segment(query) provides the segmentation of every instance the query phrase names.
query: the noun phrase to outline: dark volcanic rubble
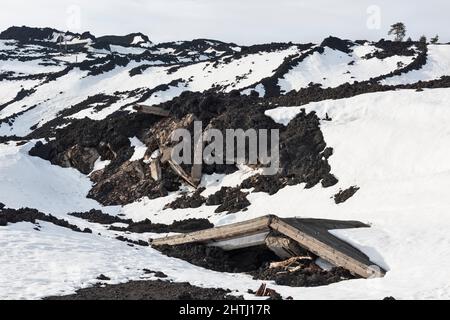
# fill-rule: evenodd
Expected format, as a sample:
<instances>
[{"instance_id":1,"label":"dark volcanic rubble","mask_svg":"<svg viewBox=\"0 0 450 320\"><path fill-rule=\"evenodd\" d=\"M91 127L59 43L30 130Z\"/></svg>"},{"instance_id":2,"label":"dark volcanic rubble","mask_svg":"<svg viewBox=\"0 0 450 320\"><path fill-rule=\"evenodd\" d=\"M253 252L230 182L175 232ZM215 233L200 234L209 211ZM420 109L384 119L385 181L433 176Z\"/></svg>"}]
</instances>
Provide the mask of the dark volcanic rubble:
<instances>
[{"instance_id":1,"label":"dark volcanic rubble","mask_svg":"<svg viewBox=\"0 0 450 320\"><path fill-rule=\"evenodd\" d=\"M271 106L260 103L260 99L241 96L237 94L195 93L185 93L179 97L162 105L164 109L171 110L174 115L174 119L161 119L154 116L136 113L128 114L121 112L115 113L103 120L95 121L87 119L75 120L65 128L56 131L56 139L44 144L39 141L29 154L44 158L53 164L65 167L73 167L85 174L91 173L97 160L108 160L112 162L105 169L91 174L91 179L95 184L88 196L106 205L124 205L135 201L145 196L152 198L167 196L169 192L177 191L184 182L166 166L162 167L163 179L157 182L151 179L149 165L141 161L129 162L134 151L128 139L136 136L148 146L148 156L157 149L163 139L170 134L172 129L178 128L177 122L183 122L187 115L192 114L203 122L203 127L215 128L225 132L227 128L256 129L280 129L280 140L281 170L276 176L255 178L245 181L242 187L246 189L254 188L258 191L268 192L272 194L287 185L306 183L307 187L311 187L328 178L331 169L323 155L326 145L320 130L320 122L315 114L302 112L286 127L277 124L263 113ZM220 197L204 202L219 206L218 212L226 211L235 213L251 204L237 191L238 206L230 207L230 197ZM204 173L230 173L236 170L234 165L205 166ZM270 191L262 185L270 183ZM198 200L192 199L193 204L188 207L195 206Z\"/></svg>"}]
</instances>

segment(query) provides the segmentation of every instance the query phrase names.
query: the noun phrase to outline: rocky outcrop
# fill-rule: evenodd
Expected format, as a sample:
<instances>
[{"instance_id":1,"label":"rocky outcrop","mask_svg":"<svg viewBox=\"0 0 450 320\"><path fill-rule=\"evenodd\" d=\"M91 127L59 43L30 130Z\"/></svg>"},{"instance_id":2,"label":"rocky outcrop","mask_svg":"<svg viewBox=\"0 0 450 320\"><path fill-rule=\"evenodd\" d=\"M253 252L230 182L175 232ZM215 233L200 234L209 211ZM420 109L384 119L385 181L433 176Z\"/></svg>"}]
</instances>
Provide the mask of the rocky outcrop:
<instances>
[{"instance_id":1,"label":"rocky outcrop","mask_svg":"<svg viewBox=\"0 0 450 320\"><path fill-rule=\"evenodd\" d=\"M209 229L215 226L206 219L188 219L181 221L176 221L169 225L161 224L157 223L153 223L147 219L142 221L130 223L128 227L124 228L116 227L110 227L110 230L137 233L185 233L194 232L202 230Z\"/></svg>"},{"instance_id":2,"label":"rocky outcrop","mask_svg":"<svg viewBox=\"0 0 450 320\"><path fill-rule=\"evenodd\" d=\"M4 31L0 33L0 39L7 40L16 40L22 42L29 42L35 40L48 40L52 39L53 35L59 31L51 28L35 28L22 26L22 27L13 26Z\"/></svg>"},{"instance_id":3,"label":"rocky outcrop","mask_svg":"<svg viewBox=\"0 0 450 320\"><path fill-rule=\"evenodd\" d=\"M350 48L353 44L351 41L347 40L343 40L339 38L331 36L325 39L324 39L320 46L323 47L328 47L332 49L341 51L345 53L350 53L351 49Z\"/></svg>"},{"instance_id":4,"label":"rocky outcrop","mask_svg":"<svg viewBox=\"0 0 450 320\"><path fill-rule=\"evenodd\" d=\"M96 200L105 205L122 205L131 203L144 197L152 199L166 196L171 192L177 191L181 185L181 180L173 174L171 170L164 170L162 181L155 181L151 176L150 168L141 161L131 162L127 161L113 171L105 170L93 173L91 177L95 184L93 188L89 191L88 197Z\"/></svg>"},{"instance_id":5,"label":"rocky outcrop","mask_svg":"<svg viewBox=\"0 0 450 320\"><path fill-rule=\"evenodd\" d=\"M167 209L172 209L174 210L178 209L197 208L201 207L206 202L206 198L201 195L201 193L205 191L205 188L201 188L197 189L192 195L188 193L183 194L178 198L174 201L168 204L164 207L165 211Z\"/></svg>"},{"instance_id":6,"label":"rocky outcrop","mask_svg":"<svg viewBox=\"0 0 450 320\"><path fill-rule=\"evenodd\" d=\"M358 192L360 188L355 186L353 186L345 190L340 190L334 197L335 202L336 204L340 204L345 202L356 194L357 190Z\"/></svg>"},{"instance_id":7,"label":"rocky outcrop","mask_svg":"<svg viewBox=\"0 0 450 320\"><path fill-rule=\"evenodd\" d=\"M88 119L77 120L68 126L57 131L56 139L44 144L39 142L30 152L31 155L39 156L63 167L73 167L85 174L91 174L97 159L112 161L105 169L93 173L89 176L95 184L89 193L90 197L105 205L124 205L135 201L143 197L155 198L165 196L170 192L177 191L183 182L165 163L162 168L162 179L156 182L151 176L149 164L139 161L129 162L134 151L129 142L129 138L136 136L147 145L146 160L156 150L173 146L171 135L174 130L182 128L192 132L195 120L202 120L203 129L208 128L218 129L226 135L226 129L276 129L280 131L280 171L276 176L251 178L244 182L241 187L247 189L255 188L255 192L268 192L272 194L286 186L305 182L307 187L311 187L323 181L324 186L331 186L338 181L330 175L331 169L327 160L330 155L320 129L320 122L315 114L302 112L286 127L276 123L264 113L270 105L258 103L259 99L232 94L188 93L161 106L164 109L169 110L174 117L160 118L151 115L116 113L101 121L95 121ZM218 212L235 212L250 206L245 194L237 190L208 202L218 206ZM205 201L196 194L179 199L167 207L176 208L198 206ZM231 173L237 170L234 164L205 165L203 173ZM186 166L185 171L190 173L190 167ZM108 97L97 97L102 101ZM250 103L244 106L245 101ZM241 111L245 107L246 112Z\"/></svg>"},{"instance_id":8,"label":"rocky outcrop","mask_svg":"<svg viewBox=\"0 0 450 320\"><path fill-rule=\"evenodd\" d=\"M0 226L5 226L8 224L12 224L22 222L28 222L34 224L38 224L38 221L42 221L50 223L60 227L67 228L75 232L92 233L91 229L81 229L77 226L71 224L65 220L59 219L51 215L48 215L38 211L37 209L23 208L18 210L6 208L2 208L0 204ZM36 226L36 231L39 231L40 226Z\"/></svg>"},{"instance_id":9,"label":"rocky outcrop","mask_svg":"<svg viewBox=\"0 0 450 320\"><path fill-rule=\"evenodd\" d=\"M247 198L248 193L243 192L238 188L234 188L224 187L214 194L208 197L206 204L208 206L219 206L215 211L217 213L227 212L228 214L240 212L245 211L247 207L251 204Z\"/></svg>"},{"instance_id":10,"label":"rocky outcrop","mask_svg":"<svg viewBox=\"0 0 450 320\"><path fill-rule=\"evenodd\" d=\"M187 301L196 300L200 301L215 300L243 300L243 296L238 296L232 295L230 290L197 287L188 283L172 282L159 280L153 281L144 280L146 281L131 281L123 284L109 285L98 285L88 288L78 290L75 294L66 296L49 297L44 300L82 300L90 301L95 300L129 300L133 301L158 300L180 300Z\"/></svg>"}]
</instances>

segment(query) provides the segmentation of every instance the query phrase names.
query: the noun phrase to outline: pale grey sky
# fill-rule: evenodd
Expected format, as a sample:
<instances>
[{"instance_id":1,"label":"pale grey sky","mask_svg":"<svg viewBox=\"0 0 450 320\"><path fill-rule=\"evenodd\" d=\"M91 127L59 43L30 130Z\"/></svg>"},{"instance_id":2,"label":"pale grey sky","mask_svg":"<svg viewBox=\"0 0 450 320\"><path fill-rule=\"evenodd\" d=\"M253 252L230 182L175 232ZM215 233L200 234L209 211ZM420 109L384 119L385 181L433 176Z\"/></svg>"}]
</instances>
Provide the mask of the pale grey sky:
<instances>
[{"instance_id":1,"label":"pale grey sky","mask_svg":"<svg viewBox=\"0 0 450 320\"><path fill-rule=\"evenodd\" d=\"M0 29L3 30L12 25L48 26L64 30L79 31L90 30L94 35L117 34L125 34L138 31L146 34L155 42L201 38L208 38L245 44L270 42L274 41L317 42L329 35L353 39L377 39L385 37L390 25L400 20L407 24L408 35L416 39L423 34L429 37L439 34L442 41L450 42L450 30L449 26L450 2L446 0L429 0L425 1L409 0L313 0L308 1L298 0L68 0L1 0L0 9Z\"/></svg>"}]
</instances>

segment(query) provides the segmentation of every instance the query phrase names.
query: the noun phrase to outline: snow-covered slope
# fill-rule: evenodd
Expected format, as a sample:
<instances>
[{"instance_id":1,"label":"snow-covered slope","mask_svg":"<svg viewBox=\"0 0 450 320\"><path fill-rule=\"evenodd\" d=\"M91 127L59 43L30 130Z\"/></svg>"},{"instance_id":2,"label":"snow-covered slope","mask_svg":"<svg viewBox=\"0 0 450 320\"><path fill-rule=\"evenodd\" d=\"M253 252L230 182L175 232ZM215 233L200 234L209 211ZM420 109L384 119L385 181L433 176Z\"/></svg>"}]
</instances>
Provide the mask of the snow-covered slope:
<instances>
[{"instance_id":1,"label":"snow-covered slope","mask_svg":"<svg viewBox=\"0 0 450 320\"><path fill-rule=\"evenodd\" d=\"M282 91L287 92L307 87L312 83L320 84L324 87L336 87L345 83L353 83L357 81L362 81L388 74L398 69L400 65L408 65L414 60L415 56L394 56L381 59L374 57L365 57L378 49L374 46L366 43L363 45L356 45L350 48L353 52L347 53L326 47L323 53L316 52L304 60L287 73L279 82Z\"/></svg>"},{"instance_id":2,"label":"snow-covered slope","mask_svg":"<svg viewBox=\"0 0 450 320\"><path fill-rule=\"evenodd\" d=\"M322 46L312 45L280 44L246 47L207 40L197 40L190 42L155 44L148 42L126 42L132 37L105 37L96 39L93 35L85 36L89 41L78 45L65 47L54 34L62 34L57 31L48 32L48 38L23 41L24 34L36 32L33 28L2 33L0 44L0 120L5 119L0 125L0 135L11 135L24 136L58 116L64 110L67 118L88 117L99 120L118 110L125 109L137 102L157 104L170 100L185 91L203 91L210 90L226 92L241 90L245 95L254 90L261 96L273 91L270 86L278 86L281 93L302 89L314 84L320 84L323 88L336 87L345 83L363 82L375 78L386 84L398 84L437 79L449 73L448 62L448 45L430 45L427 64L418 70L402 70L419 58L421 51L414 42L401 46L364 42L355 43L334 41L341 45L333 47L325 41ZM122 95L119 100L99 106L86 104L87 98L99 95ZM69 34L70 39L82 39L82 35ZM393 77L392 72L405 72ZM78 110L81 103L85 103L83 110Z\"/></svg>"},{"instance_id":3,"label":"snow-covered slope","mask_svg":"<svg viewBox=\"0 0 450 320\"><path fill-rule=\"evenodd\" d=\"M425 66L419 70L415 70L410 72L405 75L400 76L396 76L392 78L384 80L383 83L386 84L393 85L409 83L415 83L419 81L427 81L439 78L443 76L448 76L450 73L450 63L449 59L450 55L450 45L428 45L428 58Z\"/></svg>"},{"instance_id":4,"label":"snow-covered slope","mask_svg":"<svg viewBox=\"0 0 450 320\"><path fill-rule=\"evenodd\" d=\"M450 166L447 160L450 134L447 124L450 119L450 111L445 103L450 97L450 89L436 89L418 93L410 90L395 92L368 94L349 99L313 103L302 107L332 117L332 122L323 121L322 126L326 141L336 149L330 163L341 182L331 189L314 188L306 191L302 185L285 188L275 195L254 194L249 198L252 204L247 212L233 215L217 215L212 221L221 224L242 220L266 214L338 219L358 219L371 224L371 229L334 232L360 248L390 272L382 279L347 281L327 287L306 289L298 288L276 287L280 293L300 298L378 299L390 295L400 298L448 298L450 294L447 286L450 250L447 230L450 228L449 209L446 192L450 187ZM89 285L100 272L113 276L113 282L139 277L141 269L149 266L167 273L176 280L186 280L208 287L219 285L243 291L258 285L245 276L230 276L226 282L220 282L225 275L190 267L186 274L187 264L164 257L151 249L130 250L128 246L97 236L78 234L45 224L40 232L33 230L32 225L26 223L4 227L0 235L2 246L2 265L9 269L10 277L3 279L2 297L35 297L69 292L78 287ZM76 185L85 179L71 169L62 169L26 155L24 147L2 146L0 171L2 200L9 207L29 206L60 215L65 211L83 210L98 206L83 198L83 189L66 182L73 178ZM210 208L190 209L163 212L159 203L168 203L170 199L145 200L118 210L137 220L144 218L167 223L183 217L200 217L214 214ZM338 206L330 199L337 190L355 184L362 189L348 202ZM267 115L285 125L301 110L295 107L281 107L267 112ZM223 185L235 185L244 178L236 173L233 178L223 181ZM120 257L115 265L110 265L110 253ZM422 280L433 269L433 277ZM14 266L27 266L27 272ZM47 255L53 257L49 268ZM7 252L22 252L19 256ZM20 288L30 285L29 291ZM20 189L24 194L13 194ZM53 200L47 200L51 191Z\"/></svg>"},{"instance_id":5,"label":"snow-covered slope","mask_svg":"<svg viewBox=\"0 0 450 320\"><path fill-rule=\"evenodd\" d=\"M449 204L446 193L450 185L450 165L447 160L449 155L450 132L446 124L450 119L450 110L447 103L450 98L450 89L436 89L423 92L404 91L364 95L349 99L314 103L304 106L308 110L313 110L322 115L327 114L334 120L321 124L326 139L336 150L330 162L341 182L336 188L357 185L362 188L350 202L337 206L328 198L333 195L318 189L305 191L294 187L269 199L254 199L254 212L296 212L292 208L301 208L301 215L332 218L358 219L363 216L374 227L370 230L341 231L337 234L357 245L390 270L384 279L374 280L372 284L359 283L336 285L334 292L340 292L339 297L358 298L380 298L379 294L392 295L407 299L448 298L450 294L446 281L450 264L449 254L450 250L447 231L450 226ZM298 112L299 108L279 108L266 113L284 124ZM325 290L311 290L315 297L326 294ZM288 198L292 206L285 205ZM431 269L434 276L427 277Z\"/></svg>"},{"instance_id":6,"label":"snow-covered slope","mask_svg":"<svg viewBox=\"0 0 450 320\"><path fill-rule=\"evenodd\" d=\"M269 284L285 297L291 296L297 299L380 299L390 295L399 298L450 298L448 282L450 266L449 203L446 193L450 186L449 150L450 90L445 78L450 76L449 45L422 45L418 43L354 42L331 38L320 44L271 44L247 47L204 39L155 45L142 34L96 38L89 34L66 34L62 41L58 30L19 29L0 34L0 203L11 209L29 207L55 216L81 228L89 228L93 233L81 233L43 221L0 224L0 264L5 271L0 279L0 298L39 298L70 293L96 283L100 274L109 275L111 283L150 278L142 269L161 271L177 282L186 281L198 286L228 288L249 298L248 289L256 290L261 283L248 275L213 272L164 255L149 247L134 245L115 239L122 235L133 241L145 241L160 234L125 232L67 214L97 209L123 219L169 224L177 220L206 218L217 226L268 214L361 221L370 224L372 228L332 232L359 248L389 273L382 279L352 280L315 288L294 288ZM286 127L296 121L304 108L307 114L314 111L320 121L320 129L327 147L334 149L327 162L339 182L325 189L317 182L309 189L302 183L285 186L273 194L245 189L250 205L238 213L215 212L218 206L201 205L195 208L171 209L166 206L186 193L194 194L186 185L154 199L144 197L121 206L104 206L86 196L97 182L94 175L108 167L141 163L149 147L129 118L136 103L158 104L165 103L180 117L191 111L209 116L211 105L231 105L227 117L235 117L233 124L260 123ZM62 139L68 148L75 147L76 136L98 125L99 134L111 138L127 156L119 163L99 156L90 174L83 174L74 168L63 168L28 153L37 141ZM225 187L236 187L259 171L241 165L236 172L204 174L200 196L207 198ZM345 203L335 204L334 197L337 192L356 185L359 191ZM95 137L86 132L87 148L96 148ZM133 118L148 130L155 123ZM175 99L187 91L201 92ZM56 135L55 128L68 130ZM66 42L70 52L61 51ZM124 132L121 123L133 133ZM223 94L223 101L216 97L217 93ZM215 119L222 120L220 112Z\"/></svg>"}]
</instances>

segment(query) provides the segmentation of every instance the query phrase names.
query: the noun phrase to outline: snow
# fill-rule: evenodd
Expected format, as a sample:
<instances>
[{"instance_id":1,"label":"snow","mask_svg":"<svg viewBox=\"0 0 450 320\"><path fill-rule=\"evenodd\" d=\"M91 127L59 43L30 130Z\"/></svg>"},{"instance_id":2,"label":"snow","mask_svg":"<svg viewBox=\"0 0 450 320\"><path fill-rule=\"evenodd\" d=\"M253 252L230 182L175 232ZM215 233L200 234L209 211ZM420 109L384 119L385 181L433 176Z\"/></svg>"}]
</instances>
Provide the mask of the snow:
<instances>
[{"instance_id":1,"label":"snow","mask_svg":"<svg viewBox=\"0 0 450 320\"><path fill-rule=\"evenodd\" d=\"M21 90L21 89L25 89L26 90L31 88L38 84L38 81L34 80L18 81L14 81L2 80L4 81L0 81L0 105L9 102L14 99Z\"/></svg>"},{"instance_id":2,"label":"snow","mask_svg":"<svg viewBox=\"0 0 450 320\"><path fill-rule=\"evenodd\" d=\"M405 65L409 64L413 61L414 57L408 56L394 56L380 60L376 58L366 59L361 58L366 54L372 52L376 49L372 46L367 44L362 46L355 46L352 53L348 54L343 52L326 47L323 54L316 52L308 57L288 72L278 83L282 91L287 93L292 90L298 90L302 88L308 87L311 82L320 84L324 87L336 87L346 82L351 83L358 81L368 80L375 77L392 72L398 68L397 63L401 62Z\"/></svg>"},{"instance_id":3,"label":"snow","mask_svg":"<svg viewBox=\"0 0 450 320\"><path fill-rule=\"evenodd\" d=\"M153 221L168 223L179 219L208 217L217 225L240 221L267 214L321 218L359 220L370 224L372 228L364 229L331 231L336 235L352 243L389 271L383 279L347 281L320 288L290 288L271 285L284 295L300 299L380 299L390 295L400 299L435 298L442 299L450 297L448 282L450 266L450 254L448 230L450 225L447 191L450 187L450 164L447 160L449 155L450 133L447 124L450 120L450 111L446 104L450 97L450 89L433 89L417 92L411 90L366 94L347 99L311 103L300 107L280 108L267 112L276 122L287 124L303 107L308 111L316 111L321 118L327 113L333 121L321 123L327 145L334 147L334 154L330 159L332 171L339 179L339 184L325 190L320 185L306 191L303 185L285 187L272 197L262 193L250 194L249 199L252 204L247 212L230 215L214 213L215 207L179 210L162 210L167 203L179 196L178 192L156 200L143 199L118 210L135 221L149 218ZM118 282L139 276L139 270L145 267L163 271L176 281L186 281L206 287L226 287L243 291L257 287L259 282L251 280L249 276L217 273L192 266L184 262L162 256L151 249L133 249L107 236L77 234L41 223L44 231L36 232L27 225L20 224L3 227L0 233L0 244L4 249L0 254L1 263L10 275L0 287L0 294L5 297L36 298L40 295L64 293L89 285L102 272ZM31 145L19 146L0 145L0 181L1 201L12 207L29 206L62 216L67 212L82 211L100 207L93 201L85 198L91 182L75 170L56 167L41 159L28 156L25 152ZM208 194L225 185L234 186L253 172L240 171L230 176L205 176L202 184L208 186ZM331 198L339 190L355 184L361 188L356 195L343 204L337 206ZM69 270L77 264L83 271L81 278L79 272ZM31 270L26 277L21 271L26 267ZM110 258L113 252L117 259L112 264ZM48 261L52 261L53 267L49 269Z\"/></svg>"},{"instance_id":4,"label":"snow","mask_svg":"<svg viewBox=\"0 0 450 320\"><path fill-rule=\"evenodd\" d=\"M0 40L0 49L1 51L5 51L13 49L17 43L16 41L10 40Z\"/></svg>"},{"instance_id":5,"label":"snow","mask_svg":"<svg viewBox=\"0 0 450 320\"><path fill-rule=\"evenodd\" d=\"M225 51L218 51L212 47L208 49L203 51L205 53L212 54L216 56L220 56L226 53Z\"/></svg>"},{"instance_id":6,"label":"snow","mask_svg":"<svg viewBox=\"0 0 450 320\"><path fill-rule=\"evenodd\" d=\"M166 257L152 249L144 247L131 248L126 243L92 234L77 233L45 222L38 222L42 229L38 231L33 230L34 226L29 223L19 223L0 228L0 263L2 267L2 277L0 281L0 299L39 299L47 296L56 295L70 294L81 288L91 286L98 282L97 277L101 274L107 275L112 281L105 281L111 284L144 278L144 269L163 271L173 280L179 282L188 281L195 285L210 287L221 287L224 281L232 288L241 290L241 295L250 288L257 289L259 282L251 280L251 276L216 273L195 267L183 261Z\"/></svg>"},{"instance_id":7,"label":"snow","mask_svg":"<svg viewBox=\"0 0 450 320\"><path fill-rule=\"evenodd\" d=\"M286 57L295 54L299 54L299 50L295 45L284 50L247 55L227 63L223 59L216 69L210 61L196 63L184 66L172 73L167 72L171 66L152 66L139 75L130 78L129 71L142 64L135 62L131 62L125 67L117 67L110 71L97 76L87 76L87 72L76 68L55 81L43 84L37 87L35 93L18 102L12 104L0 111L0 119L22 112L34 105L33 109L18 115L12 125L4 123L0 125L0 135L13 135L24 136L32 132L31 127L36 125L39 127L56 117L60 111L80 103L89 97L101 93L112 95L118 91L122 92L145 88L152 88L181 79L189 79L186 85L170 88L169 90L156 93L151 97L149 102L153 104L164 102L178 95L187 90L202 92L216 86L222 86L224 91L230 91L247 87L260 81L264 78L270 76ZM87 117L97 120L101 120L126 105L135 102L139 97L121 100L109 107L97 112L91 108L83 110L70 118L82 118Z\"/></svg>"},{"instance_id":8,"label":"snow","mask_svg":"<svg viewBox=\"0 0 450 320\"><path fill-rule=\"evenodd\" d=\"M37 157L31 157L27 153L35 143L28 143L23 146L18 146L14 143L0 144L0 202L2 202L8 207L18 209L24 207L34 208L46 213L58 216L63 216L69 212L81 212L95 208L99 209L101 206L95 201L85 198L92 186L92 184L87 177L83 175L76 170L71 168L63 168L51 165L50 163Z\"/></svg>"},{"instance_id":9,"label":"snow","mask_svg":"<svg viewBox=\"0 0 450 320\"><path fill-rule=\"evenodd\" d=\"M143 48L131 47L125 47L117 45L110 45L111 51L117 53L125 55L134 54L138 55L143 53L148 49Z\"/></svg>"},{"instance_id":10,"label":"snow","mask_svg":"<svg viewBox=\"0 0 450 320\"><path fill-rule=\"evenodd\" d=\"M20 74L31 75L43 73L56 72L63 70L66 66L60 66L56 65L46 66L42 65L42 63L50 62L52 61L45 61L41 59L34 60L28 61L23 62L23 61L8 59L10 60L3 61L0 65L0 73L7 72L12 72Z\"/></svg>"},{"instance_id":11,"label":"snow","mask_svg":"<svg viewBox=\"0 0 450 320\"><path fill-rule=\"evenodd\" d=\"M169 89L167 90L160 91L153 93L151 97L141 104L153 106L151 105L156 105L169 101L178 96L183 92L186 91L186 87L183 83L183 85L173 86L169 86Z\"/></svg>"},{"instance_id":12,"label":"snow","mask_svg":"<svg viewBox=\"0 0 450 320\"><path fill-rule=\"evenodd\" d=\"M102 170L108 166L111 162L110 160L106 160L102 161L101 158L98 158L94 164L94 169L93 167L92 173L98 171Z\"/></svg>"},{"instance_id":13,"label":"snow","mask_svg":"<svg viewBox=\"0 0 450 320\"><path fill-rule=\"evenodd\" d=\"M142 268L162 271L175 281L187 281L204 287L225 287L244 293L249 289L257 289L261 282L252 280L250 276L214 272L195 267L183 261L166 257L149 248L132 247L114 239L117 234L102 226L69 216L68 212L80 212L98 209L113 215L120 214L135 221L150 219L154 222L166 223L189 218L207 218L217 226L268 214L363 221L372 225L369 229L335 230L330 232L363 250L373 261L389 271L384 279L346 281L321 288L289 288L270 285L282 294L299 299L380 299L390 295L402 299L450 299L449 273L450 267L450 226L448 192L450 188L450 128L449 89L432 89L421 92L407 90L366 94L347 99L322 101L294 107L279 107L265 113L275 121L286 126L304 108L307 112L315 111L322 120L327 114L333 121L322 121L321 126L327 145L335 150L329 161L333 172L339 179L338 185L325 189L319 185L307 190L301 185L286 187L273 196L257 192L248 196L251 204L247 212L227 215L214 213L216 207L205 206L195 209L163 210L166 204L172 202L183 192L194 192L192 188L186 187L165 197L152 200L145 198L123 207L103 207L95 201L86 197L93 184L88 177L71 168L62 168L27 154L35 141L19 146L12 142L0 145L0 202L11 208L31 207L67 220L81 227L92 228L93 234L78 233L40 221L41 231L36 231L33 224L21 223L0 227L0 264L4 271L0 283L0 298L39 298L54 294L70 293L79 288L95 284L98 274L106 274L115 283L142 278ZM209 61L191 63L169 73L171 65L155 64L139 75L130 78L128 71L144 63L134 62L94 77L76 68L54 81L42 85L38 80L0 81L0 105L13 99L21 89L36 88L35 93L0 110L0 120L20 113L12 125L0 123L0 136L14 134L22 136L30 133L32 125L41 125L55 118L63 110L84 101L87 97L101 93L121 96L119 101L98 111L93 104L73 115L71 119L89 118L100 121L117 110L128 108L141 97L141 91L134 97L129 96L128 91L150 89L182 78L183 83L155 93L143 103L153 105L167 101L187 90L204 91L216 86L227 92L237 89L248 95L252 89L265 96L264 86L258 82L273 73L287 56L302 54L296 46L282 50L245 55L237 59L220 58L216 67ZM350 55L326 47L324 54L313 54L278 81L283 91L299 89L313 82L332 87L348 82L360 81L396 70L398 61L408 65L413 57L393 57L385 59L363 59L366 55L380 49L368 43L354 46ZM427 64L421 69L386 80L385 84L410 83L435 79L450 74L449 45L430 45ZM54 56L51 61L60 60L61 66L45 67L40 65L39 46L27 45L17 53L38 57L32 61L21 63L15 60L6 61L0 69L28 74L60 70L65 62L74 62L75 56ZM207 188L201 195L207 196L225 187L233 187L258 172L241 166L238 171L229 175L205 175L200 185ZM336 205L332 198L338 191L354 185L362 188L344 204ZM136 136L129 140L135 151L130 161L143 160L147 147ZM110 162L97 159L94 171L104 169ZM126 234L128 238L146 240L150 234ZM16 46L0 40L0 50L12 50ZM114 50L131 50L136 53L143 49L119 47ZM173 47L159 52L173 53ZM88 57L84 54L79 56L80 61Z\"/></svg>"},{"instance_id":14,"label":"snow","mask_svg":"<svg viewBox=\"0 0 450 320\"><path fill-rule=\"evenodd\" d=\"M134 153L130 160L131 161L138 161L144 158L145 154L147 150L147 146L143 143L136 137L134 137L129 139L132 147L134 147Z\"/></svg>"},{"instance_id":15,"label":"snow","mask_svg":"<svg viewBox=\"0 0 450 320\"><path fill-rule=\"evenodd\" d=\"M133 83L130 79L128 72L129 69L125 67L118 67L111 71L100 75L96 77L92 76L86 76L88 72L75 69L55 82L46 83L38 87L36 92L32 95L16 103L12 104L0 111L0 119L22 111L29 106L36 106L35 108L17 117L15 122L12 127L6 124L0 125L0 135L10 135L15 134L22 136L31 132L30 127L36 124L41 125L55 118L58 112L83 101L89 97L100 93L113 94L120 88L132 90L146 86L144 82ZM97 120L102 119L121 108L123 105L135 101L132 99L128 100L124 99L109 107L102 110L96 115L92 112L84 110L77 117L83 118L90 115ZM130 68L135 67L136 63L128 67Z\"/></svg>"},{"instance_id":16,"label":"snow","mask_svg":"<svg viewBox=\"0 0 450 320\"><path fill-rule=\"evenodd\" d=\"M205 270L180 260L169 258L150 248L144 247L131 247L125 243L114 239L112 233L101 226L72 217L66 216L67 212L84 211L100 207L95 201L87 199L86 195L91 186L87 178L73 169L61 168L39 158L29 156L28 151L33 144L29 143L23 146L17 146L13 143L0 144L0 199L7 207L16 208L27 206L55 215L81 227L88 227L93 230L93 234L79 233L44 222L37 221L41 231L34 230L35 225L28 223L9 224L5 227L0 227L0 264L2 268L2 276L0 280L0 299L38 299L48 296L74 293L77 289L94 285L98 276L104 274L113 279L107 283L119 283L131 280L145 279L143 269L145 268L166 273L170 279L179 282L187 281L195 285L214 288L223 286L224 280L228 287L245 295L248 288L257 289L259 282L252 280L250 276L239 274L226 274ZM102 208L103 211L112 214L115 208ZM143 234L141 240L148 239L149 235Z\"/></svg>"},{"instance_id":17,"label":"snow","mask_svg":"<svg viewBox=\"0 0 450 320\"><path fill-rule=\"evenodd\" d=\"M234 173L228 175L220 174L204 175L200 184L200 187L204 187L207 189L201 194L206 197L217 192L223 187L235 187L240 186L241 182L257 174L259 171L248 167L244 165L239 167L239 170Z\"/></svg>"},{"instance_id":18,"label":"snow","mask_svg":"<svg viewBox=\"0 0 450 320\"><path fill-rule=\"evenodd\" d=\"M303 107L279 107L275 109L267 110L265 113L265 115L271 118L277 123L286 126L300 113L302 109L306 108L302 106Z\"/></svg>"},{"instance_id":19,"label":"snow","mask_svg":"<svg viewBox=\"0 0 450 320\"><path fill-rule=\"evenodd\" d=\"M259 84L253 88L247 89L242 91L241 93L245 95L250 95L252 91L256 91L258 93L259 97L265 97L266 91L265 93L265 88L263 84Z\"/></svg>"},{"instance_id":20,"label":"snow","mask_svg":"<svg viewBox=\"0 0 450 320\"><path fill-rule=\"evenodd\" d=\"M444 76L450 76L450 45L428 45L428 52L427 63L422 68L418 70L414 70L407 73L384 80L381 84L393 85L404 84L408 84L415 83L419 81L426 81L438 79Z\"/></svg>"},{"instance_id":21,"label":"snow","mask_svg":"<svg viewBox=\"0 0 450 320\"><path fill-rule=\"evenodd\" d=\"M135 36L131 44L134 45L135 45L145 42L145 41L142 36Z\"/></svg>"},{"instance_id":22,"label":"snow","mask_svg":"<svg viewBox=\"0 0 450 320\"><path fill-rule=\"evenodd\" d=\"M189 78L189 75L195 75L199 74L201 76L194 76L193 82L190 85L190 89L196 91L203 91L213 86L214 84L226 87L225 91L228 92L237 89L242 89L258 82L264 78L273 75L274 71L283 61L287 57L300 52L297 47L293 46L285 50L282 50L248 55L228 63L220 63L216 69L212 63L208 62L196 64L182 69L174 74L174 78L180 78L180 74L185 76L181 78ZM237 81L237 77L245 77Z\"/></svg>"},{"instance_id":23,"label":"snow","mask_svg":"<svg viewBox=\"0 0 450 320\"><path fill-rule=\"evenodd\" d=\"M376 280L345 282L328 287L312 289L307 292L307 298L381 299L384 295L407 299L450 298L450 288L447 284L450 270L450 252L448 230L450 226L449 209L446 192L450 186L450 164L447 160L449 156L450 130L446 124L450 119L450 111L447 105L450 94L450 89L434 89L422 92L404 91L368 94L347 99L314 103L303 106L308 111L316 111L320 117L328 113L333 120L321 123L326 143L334 148L335 153L330 159L331 171L341 180L337 186L327 189L316 187L310 190L303 190L301 186L288 187L271 197L256 194L249 196L252 205L246 213L235 217L239 220L270 213L321 218L360 220L372 224L371 229L343 230L332 232L354 244L389 271L385 278ZM338 206L330 198L340 188L346 188L355 184L362 189L347 202ZM285 124L296 115L293 111L288 117L286 108L279 108L268 113L275 121ZM301 107L292 109L299 112Z\"/></svg>"},{"instance_id":24,"label":"snow","mask_svg":"<svg viewBox=\"0 0 450 320\"><path fill-rule=\"evenodd\" d=\"M94 108L99 105L96 104L88 108L84 109L77 113L68 117L68 118L73 119L81 119L88 118L94 120L100 120L104 119L115 112L121 109L127 105L134 102L136 98L123 98L107 107L105 107L98 111ZM131 106L129 110L134 110Z\"/></svg>"},{"instance_id":25,"label":"snow","mask_svg":"<svg viewBox=\"0 0 450 320\"><path fill-rule=\"evenodd\" d=\"M179 195L178 193L173 193L168 196L150 200L147 196L131 204L126 205L121 208L121 214L124 214L126 218L131 219L136 222L144 220L148 218L155 222L168 221L172 221L170 223L177 219L180 220L186 212L180 213L178 217L174 217L172 214L172 218L167 217L166 213L163 209L166 204L171 202L175 200ZM154 219L158 217L161 219Z\"/></svg>"},{"instance_id":26,"label":"snow","mask_svg":"<svg viewBox=\"0 0 450 320\"><path fill-rule=\"evenodd\" d=\"M75 53L77 54L70 53L66 53L66 54L58 56L54 56L52 60L59 61L70 63L79 63L83 61L88 60L88 55L85 53Z\"/></svg>"}]
</instances>

